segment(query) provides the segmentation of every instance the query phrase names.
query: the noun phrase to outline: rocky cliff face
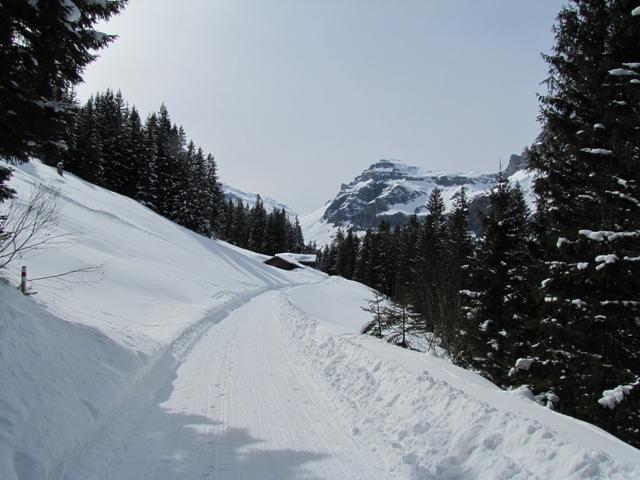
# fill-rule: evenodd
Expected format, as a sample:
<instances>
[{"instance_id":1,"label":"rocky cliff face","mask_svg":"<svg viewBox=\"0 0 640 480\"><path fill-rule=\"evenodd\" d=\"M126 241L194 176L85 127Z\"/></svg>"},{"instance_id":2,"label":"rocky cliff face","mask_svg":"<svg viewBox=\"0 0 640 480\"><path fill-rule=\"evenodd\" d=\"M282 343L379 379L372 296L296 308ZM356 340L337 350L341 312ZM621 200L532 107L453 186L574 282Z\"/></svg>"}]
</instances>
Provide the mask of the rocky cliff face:
<instances>
[{"instance_id":1,"label":"rocky cliff face","mask_svg":"<svg viewBox=\"0 0 640 480\"><path fill-rule=\"evenodd\" d=\"M429 171L403 164L395 160L380 160L369 167L348 184L342 184L337 196L321 209L303 218L302 223L306 241L315 241L320 245L329 241L337 229L351 226L358 231L376 228L382 219L393 225L406 223L409 216L415 213L420 216L426 215L426 202L434 187L439 187L442 191L447 208L451 207L455 194L464 186L471 203L471 228L478 231L480 225L478 212L486 209L488 201L487 195L495 174L460 173ZM525 171L527 161L525 155L512 155L505 171L513 181L518 181L526 192L530 189L531 175Z\"/></svg>"}]
</instances>

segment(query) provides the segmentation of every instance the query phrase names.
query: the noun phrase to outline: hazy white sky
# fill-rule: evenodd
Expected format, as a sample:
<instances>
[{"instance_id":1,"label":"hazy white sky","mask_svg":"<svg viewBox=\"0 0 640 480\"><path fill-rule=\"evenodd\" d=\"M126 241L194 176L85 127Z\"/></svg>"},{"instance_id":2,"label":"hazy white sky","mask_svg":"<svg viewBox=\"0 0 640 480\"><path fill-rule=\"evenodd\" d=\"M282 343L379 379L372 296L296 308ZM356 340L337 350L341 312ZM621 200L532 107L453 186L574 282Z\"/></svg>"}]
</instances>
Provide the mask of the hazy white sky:
<instances>
[{"instance_id":1,"label":"hazy white sky","mask_svg":"<svg viewBox=\"0 0 640 480\"><path fill-rule=\"evenodd\" d=\"M117 89L145 115L165 102L174 121L183 125L189 137L216 156L223 181L238 188L276 198L303 214L319 207L365 167L381 158L393 158L426 168L465 171L496 171L499 162L533 141L538 132L536 92L540 92L547 68L539 55L553 46L551 27L563 1L559 0L132 0L126 9L102 29L120 36L87 71L79 93L83 100L96 90Z\"/></svg>"}]
</instances>

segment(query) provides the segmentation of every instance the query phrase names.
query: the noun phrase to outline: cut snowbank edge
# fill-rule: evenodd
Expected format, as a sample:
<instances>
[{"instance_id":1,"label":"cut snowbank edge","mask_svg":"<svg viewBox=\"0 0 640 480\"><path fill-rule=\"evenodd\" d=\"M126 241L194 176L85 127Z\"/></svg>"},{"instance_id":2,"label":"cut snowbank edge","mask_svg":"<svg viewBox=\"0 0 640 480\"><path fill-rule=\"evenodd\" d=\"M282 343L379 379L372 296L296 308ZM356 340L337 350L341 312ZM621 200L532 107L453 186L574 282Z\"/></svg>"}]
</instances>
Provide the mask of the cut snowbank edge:
<instances>
[{"instance_id":1,"label":"cut snowbank edge","mask_svg":"<svg viewBox=\"0 0 640 480\"><path fill-rule=\"evenodd\" d=\"M337 335L321 327L320 323L284 292L279 299L279 319L315 380L329 385L344 408L352 411L353 431L362 433L362 439L373 448L386 443L389 471L409 470L422 478L442 478L450 475L459 478L607 478L630 479L640 478L640 452L595 426L551 411L515 394L503 391L478 375L431 356L401 349L374 338L355 334Z\"/></svg>"}]
</instances>

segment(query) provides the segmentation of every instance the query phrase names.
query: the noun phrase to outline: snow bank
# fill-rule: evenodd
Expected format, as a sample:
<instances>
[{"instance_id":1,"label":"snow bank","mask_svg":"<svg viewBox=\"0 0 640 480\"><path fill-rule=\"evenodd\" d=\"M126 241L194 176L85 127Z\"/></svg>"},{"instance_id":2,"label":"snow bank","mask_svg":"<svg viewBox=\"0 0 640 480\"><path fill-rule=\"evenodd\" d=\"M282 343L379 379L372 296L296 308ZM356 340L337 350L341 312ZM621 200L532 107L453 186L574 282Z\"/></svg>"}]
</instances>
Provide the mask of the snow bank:
<instances>
[{"instance_id":1,"label":"snow bank","mask_svg":"<svg viewBox=\"0 0 640 480\"><path fill-rule=\"evenodd\" d=\"M40 183L52 185L60 191L61 220L50 232L54 234L71 234L63 248L37 250L0 273L10 279L14 286L0 285L0 468L0 480L36 480L62 477L91 439L99 438L104 424L120 420L112 416L125 402L143 410L175 367L175 359L213 322L218 321L228 305L235 304L263 291L308 280L314 272L286 272L264 265L254 255L195 234L159 216L135 201L83 181L71 174L59 177L54 170L35 161L15 169L10 185L19 191L18 204L24 203L33 187ZM102 265L103 274L69 278L71 284L54 281L33 283L38 295L24 297L14 288L20 277L19 267L27 264L31 278L48 276L85 265ZM124 423L123 428L135 428L134 421ZM133 410L127 419L137 418Z\"/></svg>"},{"instance_id":2,"label":"snow bank","mask_svg":"<svg viewBox=\"0 0 640 480\"><path fill-rule=\"evenodd\" d=\"M37 480L59 476L64 469L64 458L82 445L82 438L93 429L101 417L112 409L120 396L119 392L126 392L128 383L145 362L144 357L117 344L95 328L72 324L43 309L11 287L0 283L0 386L0 477L4 480Z\"/></svg>"},{"instance_id":3,"label":"snow bank","mask_svg":"<svg viewBox=\"0 0 640 480\"><path fill-rule=\"evenodd\" d=\"M296 288L290 291L289 296L295 304L304 306L305 311L314 318L320 320L322 329L335 334L348 333L360 333L372 320L371 314L359 308L365 306L367 301L372 298L372 290L364 285L338 276L332 276L320 283Z\"/></svg>"},{"instance_id":4,"label":"snow bank","mask_svg":"<svg viewBox=\"0 0 640 480\"><path fill-rule=\"evenodd\" d=\"M355 301L342 303L335 295L334 279L330 278L312 291L307 287L294 288L280 298L280 319L314 380L332 392L345 418L351 422L351 432L386 459L389 475L401 478L512 479L583 478L640 479L640 452L596 427L554 412L535 403L527 388L505 392L477 374L457 367L445 360L392 346L372 337L357 335L361 315L356 297L362 294L362 287L352 283L350 294L342 291L351 288L348 282L341 283L341 296ZM336 334L334 324L343 326L341 334Z\"/></svg>"}]
</instances>

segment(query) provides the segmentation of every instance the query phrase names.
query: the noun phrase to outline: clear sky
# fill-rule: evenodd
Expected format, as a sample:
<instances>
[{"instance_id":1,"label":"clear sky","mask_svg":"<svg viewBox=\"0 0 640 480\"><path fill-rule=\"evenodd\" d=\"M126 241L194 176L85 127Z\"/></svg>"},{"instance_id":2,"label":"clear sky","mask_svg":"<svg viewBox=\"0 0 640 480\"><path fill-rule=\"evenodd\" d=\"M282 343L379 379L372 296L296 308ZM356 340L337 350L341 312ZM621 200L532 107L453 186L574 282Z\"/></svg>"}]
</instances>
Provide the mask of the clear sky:
<instances>
[{"instance_id":1,"label":"clear sky","mask_svg":"<svg viewBox=\"0 0 640 480\"><path fill-rule=\"evenodd\" d=\"M78 96L84 101L93 91L116 88L145 115L165 102L174 121L184 126L188 136L217 158L222 181L240 189L273 197L303 214L319 207L359 172L381 158L392 158L428 169L467 171L497 171L498 163L532 142L538 133L536 92L542 92L547 69L539 54L549 51L554 43L551 28L563 1L557 0L131 0L125 10L101 29L121 36L88 68Z\"/></svg>"}]
</instances>

